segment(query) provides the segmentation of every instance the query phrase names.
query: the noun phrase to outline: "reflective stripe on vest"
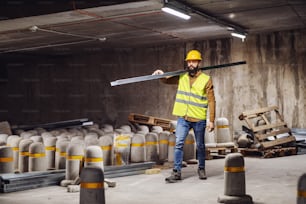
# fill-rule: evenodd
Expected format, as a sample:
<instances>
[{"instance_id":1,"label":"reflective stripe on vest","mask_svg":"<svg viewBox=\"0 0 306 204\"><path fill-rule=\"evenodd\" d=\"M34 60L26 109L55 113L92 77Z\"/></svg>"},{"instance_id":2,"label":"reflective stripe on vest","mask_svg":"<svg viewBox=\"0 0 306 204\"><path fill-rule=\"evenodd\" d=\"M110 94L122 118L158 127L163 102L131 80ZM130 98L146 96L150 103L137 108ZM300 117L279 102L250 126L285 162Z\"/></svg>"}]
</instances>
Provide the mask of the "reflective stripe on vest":
<instances>
[{"instance_id":1,"label":"reflective stripe on vest","mask_svg":"<svg viewBox=\"0 0 306 204\"><path fill-rule=\"evenodd\" d=\"M207 103L208 104L205 87L210 78L209 76L203 73L200 74L192 85L192 87L190 87L190 82L188 73L184 73L186 74L180 75L178 90L176 96L176 98L173 110L173 115L180 116L186 116L203 120L207 119L206 118Z\"/></svg>"}]
</instances>

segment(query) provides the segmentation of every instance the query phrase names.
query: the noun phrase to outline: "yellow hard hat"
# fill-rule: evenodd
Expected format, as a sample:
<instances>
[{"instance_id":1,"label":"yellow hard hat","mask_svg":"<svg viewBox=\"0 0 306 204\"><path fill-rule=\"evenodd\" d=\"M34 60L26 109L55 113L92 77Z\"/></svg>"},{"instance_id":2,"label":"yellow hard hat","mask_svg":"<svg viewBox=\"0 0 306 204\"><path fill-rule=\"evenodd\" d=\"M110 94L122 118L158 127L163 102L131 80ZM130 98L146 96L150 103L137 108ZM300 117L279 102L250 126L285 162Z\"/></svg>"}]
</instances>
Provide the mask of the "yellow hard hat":
<instances>
[{"instance_id":1,"label":"yellow hard hat","mask_svg":"<svg viewBox=\"0 0 306 204\"><path fill-rule=\"evenodd\" d=\"M202 60L201 53L197 50L190 50L187 55L185 59L185 61L190 60Z\"/></svg>"}]
</instances>

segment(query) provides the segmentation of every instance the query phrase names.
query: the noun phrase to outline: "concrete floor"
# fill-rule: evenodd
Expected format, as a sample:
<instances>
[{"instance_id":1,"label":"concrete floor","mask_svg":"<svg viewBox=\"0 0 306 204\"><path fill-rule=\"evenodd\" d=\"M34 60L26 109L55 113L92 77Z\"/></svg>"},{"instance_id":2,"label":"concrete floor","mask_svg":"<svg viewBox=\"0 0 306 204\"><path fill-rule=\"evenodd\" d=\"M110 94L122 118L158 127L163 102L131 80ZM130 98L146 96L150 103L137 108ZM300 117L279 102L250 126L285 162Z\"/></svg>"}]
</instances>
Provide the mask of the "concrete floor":
<instances>
[{"instance_id":1,"label":"concrete floor","mask_svg":"<svg viewBox=\"0 0 306 204\"><path fill-rule=\"evenodd\" d=\"M170 174L171 169L163 169L160 174L147 175L143 174L134 176L121 177L111 179L117 182L116 188L109 188L105 190L105 199L107 204L167 204L171 203L182 204L190 203L195 204L215 204L219 195L223 195L224 187L224 174L223 170L224 164L224 159L216 159L212 160L207 160L207 170L208 180L199 180L196 173L197 165L190 165L182 170L183 178L181 182L173 184L166 184L163 179ZM268 159L245 157L246 179L246 192L253 197L254 204L292 204L296 203L297 182L300 175L306 172L306 154ZM57 186L52 186L43 188L24 191L11 193L4 193L0 194L0 204L6 204L79 204L79 193L68 193L66 188Z\"/></svg>"}]
</instances>

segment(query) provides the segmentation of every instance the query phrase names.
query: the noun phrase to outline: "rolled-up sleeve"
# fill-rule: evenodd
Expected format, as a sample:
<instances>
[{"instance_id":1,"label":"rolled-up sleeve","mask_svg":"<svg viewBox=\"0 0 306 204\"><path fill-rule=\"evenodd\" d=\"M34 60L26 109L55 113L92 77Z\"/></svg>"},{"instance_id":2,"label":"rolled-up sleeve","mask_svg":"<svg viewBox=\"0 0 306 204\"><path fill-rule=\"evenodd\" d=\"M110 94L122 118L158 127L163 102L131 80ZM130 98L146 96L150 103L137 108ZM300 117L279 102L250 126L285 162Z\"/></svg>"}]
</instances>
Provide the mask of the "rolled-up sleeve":
<instances>
[{"instance_id":1,"label":"rolled-up sleeve","mask_svg":"<svg viewBox=\"0 0 306 204\"><path fill-rule=\"evenodd\" d=\"M206 87L205 87L208 100L209 116L209 120L210 122L214 122L215 120L215 109L216 105L214 91L212 79L210 77L210 79L206 85Z\"/></svg>"}]
</instances>

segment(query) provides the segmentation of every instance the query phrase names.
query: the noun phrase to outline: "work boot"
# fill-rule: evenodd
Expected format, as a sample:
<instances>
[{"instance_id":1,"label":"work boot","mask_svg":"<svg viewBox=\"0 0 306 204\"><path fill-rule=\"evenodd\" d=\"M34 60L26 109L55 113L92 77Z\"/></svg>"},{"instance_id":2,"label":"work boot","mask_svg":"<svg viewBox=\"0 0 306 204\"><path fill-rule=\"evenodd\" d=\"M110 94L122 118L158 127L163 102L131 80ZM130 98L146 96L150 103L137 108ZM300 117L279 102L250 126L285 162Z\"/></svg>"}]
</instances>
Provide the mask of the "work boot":
<instances>
[{"instance_id":1,"label":"work boot","mask_svg":"<svg viewBox=\"0 0 306 204\"><path fill-rule=\"evenodd\" d=\"M199 179L207 179L205 169L204 168L200 168L199 167L198 172Z\"/></svg>"},{"instance_id":2,"label":"work boot","mask_svg":"<svg viewBox=\"0 0 306 204\"><path fill-rule=\"evenodd\" d=\"M180 180L181 180L181 172L180 172L175 169L174 168L170 176L165 179L166 182L171 183L175 183Z\"/></svg>"}]
</instances>

